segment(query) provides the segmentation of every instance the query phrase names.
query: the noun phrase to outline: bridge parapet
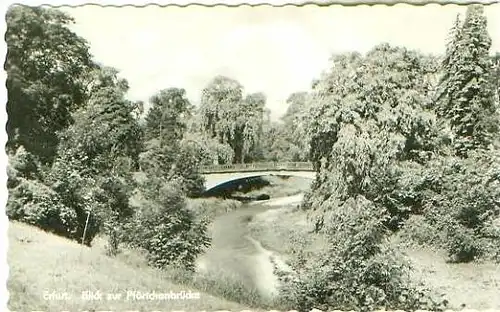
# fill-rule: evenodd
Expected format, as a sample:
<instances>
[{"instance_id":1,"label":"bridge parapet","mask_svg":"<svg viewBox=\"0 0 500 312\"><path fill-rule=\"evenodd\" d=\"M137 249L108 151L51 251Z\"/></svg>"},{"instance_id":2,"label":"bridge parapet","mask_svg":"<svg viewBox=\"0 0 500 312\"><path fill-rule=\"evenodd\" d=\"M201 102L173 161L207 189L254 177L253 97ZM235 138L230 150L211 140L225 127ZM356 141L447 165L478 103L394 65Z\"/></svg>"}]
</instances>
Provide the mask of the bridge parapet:
<instances>
[{"instance_id":1,"label":"bridge parapet","mask_svg":"<svg viewBox=\"0 0 500 312\"><path fill-rule=\"evenodd\" d=\"M206 174L213 173L240 172L265 171L314 171L312 163L306 162L260 162L258 163L234 164L212 165L202 166L199 171Z\"/></svg>"}]
</instances>

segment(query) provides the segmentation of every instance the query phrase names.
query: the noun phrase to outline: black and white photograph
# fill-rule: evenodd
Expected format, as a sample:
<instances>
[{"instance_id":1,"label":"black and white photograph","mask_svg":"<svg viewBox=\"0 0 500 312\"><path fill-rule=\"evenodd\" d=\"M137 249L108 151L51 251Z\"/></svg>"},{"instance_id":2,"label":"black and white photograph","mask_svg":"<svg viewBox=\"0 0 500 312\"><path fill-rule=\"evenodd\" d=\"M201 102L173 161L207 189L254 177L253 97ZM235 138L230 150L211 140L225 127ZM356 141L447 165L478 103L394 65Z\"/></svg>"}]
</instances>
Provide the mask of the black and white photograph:
<instances>
[{"instance_id":1,"label":"black and white photograph","mask_svg":"<svg viewBox=\"0 0 500 312\"><path fill-rule=\"evenodd\" d=\"M111 6L92 4L74 5L69 0L63 5L12 4L5 10L5 182L6 290L7 312L38 312L281 311L308 312L347 311L437 311L500 310L500 2L449 4L370 3L282 5L160 4Z\"/></svg>"}]
</instances>

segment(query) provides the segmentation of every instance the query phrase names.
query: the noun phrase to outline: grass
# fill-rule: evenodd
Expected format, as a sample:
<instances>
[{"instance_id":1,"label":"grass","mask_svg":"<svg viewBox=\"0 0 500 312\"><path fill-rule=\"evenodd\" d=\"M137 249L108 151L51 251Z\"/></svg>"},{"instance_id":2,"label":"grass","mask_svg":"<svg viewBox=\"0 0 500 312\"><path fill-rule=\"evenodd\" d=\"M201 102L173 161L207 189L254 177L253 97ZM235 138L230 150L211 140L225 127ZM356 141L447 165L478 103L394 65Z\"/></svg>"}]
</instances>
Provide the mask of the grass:
<instances>
[{"instance_id":1,"label":"grass","mask_svg":"<svg viewBox=\"0 0 500 312\"><path fill-rule=\"evenodd\" d=\"M416 281L424 283L438 293L444 294L449 301L451 309L457 309L464 308L480 310L495 309L500 309L500 266L491 262L477 263L463 263L455 264L445 262L446 254L442 251L437 251L423 247L405 248L404 250L414 267L413 277Z\"/></svg>"},{"instance_id":2,"label":"grass","mask_svg":"<svg viewBox=\"0 0 500 312\"><path fill-rule=\"evenodd\" d=\"M321 250L324 246L325 240L319 235L314 235L310 233L314 227L312 223L307 220L307 216L305 212L285 206L285 207L267 210L266 212L259 214L249 223L250 235L262 243L262 247L284 255L289 254L292 248L296 246L297 240L302 240L308 251Z\"/></svg>"},{"instance_id":3,"label":"grass","mask_svg":"<svg viewBox=\"0 0 500 312\"><path fill-rule=\"evenodd\" d=\"M105 257L101 242L97 241L93 248L86 247L22 223L10 222L8 233L9 244L8 259L10 272L7 286L10 292L9 309L13 311L61 311L65 310L76 311L106 310L121 311L151 311L155 310L162 311L182 310L187 311L216 310L244 310L246 306L210 295L194 288L173 283L169 272L164 272L147 266L142 256L135 251L126 251L114 258ZM199 299L183 300L126 300L127 291L155 292L160 293L183 292L199 293ZM98 291L105 296L101 300L93 301L82 298L82 291ZM106 294L122 294L122 299L107 300ZM44 294L53 296L44 298ZM69 297L63 298L64 292Z\"/></svg>"},{"instance_id":4,"label":"grass","mask_svg":"<svg viewBox=\"0 0 500 312\"><path fill-rule=\"evenodd\" d=\"M228 273L224 270L217 271L211 271L198 274L191 284L201 291L209 293L243 304L247 305L253 309L254 311L256 307L263 308L268 308L269 306L260 295L256 288L246 285L238 276Z\"/></svg>"}]
</instances>

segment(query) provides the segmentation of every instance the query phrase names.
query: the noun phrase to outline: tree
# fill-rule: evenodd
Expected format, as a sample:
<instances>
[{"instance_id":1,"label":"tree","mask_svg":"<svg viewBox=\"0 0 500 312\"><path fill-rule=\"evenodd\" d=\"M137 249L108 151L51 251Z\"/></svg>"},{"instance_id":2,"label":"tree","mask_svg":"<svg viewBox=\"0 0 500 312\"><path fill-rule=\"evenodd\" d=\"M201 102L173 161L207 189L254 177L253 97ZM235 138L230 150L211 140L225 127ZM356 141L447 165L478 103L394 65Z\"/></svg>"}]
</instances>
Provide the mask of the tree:
<instances>
[{"instance_id":1,"label":"tree","mask_svg":"<svg viewBox=\"0 0 500 312\"><path fill-rule=\"evenodd\" d=\"M290 152L292 144L289 140L289 133L286 132L291 130L290 129L286 129L284 124L275 121L273 122L270 121L263 124L263 133L260 145L261 145L261 149L262 157L265 161L271 161L275 162L284 161L292 161L293 156Z\"/></svg>"},{"instance_id":2,"label":"tree","mask_svg":"<svg viewBox=\"0 0 500 312\"><path fill-rule=\"evenodd\" d=\"M413 297L429 295L413 287L408 274L408 267L401 258L387 243L392 231L396 230L407 217L413 206L411 193L401 187L400 180L404 181L414 173L409 169L425 161L425 154L433 150L436 133L435 118L431 110L426 108L432 93L432 77L436 67L433 61L414 51L381 43L363 56L357 52L333 56L331 68L316 84L310 98L312 102L307 118L310 123L307 130L310 141L310 152L317 174L311 190L303 202L303 208L309 208L312 215L320 218L315 229L327 238L327 247L320 252L302 256L299 250L292 266L296 272L282 279L289 282L283 290L286 299L291 299L295 294L295 306L304 311L316 306L323 310L338 309L372 310L382 308L403 307L413 309L426 305ZM433 303L428 308L435 308Z\"/></svg>"},{"instance_id":3,"label":"tree","mask_svg":"<svg viewBox=\"0 0 500 312\"><path fill-rule=\"evenodd\" d=\"M197 106L193 111L192 115L188 123L188 128L183 140L187 142L197 143L196 144L202 151L200 154L200 161L202 165L225 164L231 163L234 158L234 150L226 143L220 143L216 137L213 137L205 131L204 131L202 123L202 117Z\"/></svg>"},{"instance_id":4,"label":"tree","mask_svg":"<svg viewBox=\"0 0 500 312\"><path fill-rule=\"evenodd\" d=\"M456 154L462 157L467 157L467 153L474 149L487 149L492 142L492 136L498 129L498 120L494 97L495 93L492 82L492 64L489 52L491 45L491 39L487 31L487 23L483 7L478 5L474 5L467 8L465 20L462 24L458 18L451 32L451 39L447 47L446 55L442 65L444 73L440 83L440 91L438 99L438 111L441 117L448 119L454 136L454 145Z\"/></svg>"},{"instance_id":5,"label":"tree","mask_svg":"<svg viewBox=\"0 0 500 312\"><path fill-rule=\"evenodd\" d=\"M286 112L282 118L285 122L289 120L293 120L296 116L301 114L303 112L306 105L307 98L308 94L307 92L295 92L290 95L287 99L286 103L287 103L288 107Z\"/></svg>"},{"instance_id":6,"label":"tree","mask_svg":"<svg viewBox=\"0 0 500 312\"><path fill-rule=\"evenodd\" d=\"M141 156L141 169L147 172L165 177L167 176L176 160L180 149L180 142L184 135L187 128L187 122L191 114L192 107L185 95L185 89L172 88L163 90L150 97L151 108L146 115L144 129L146 141L146 147Z\"/></svg>"},{"instance_id":7,"label":"tree","mask_svg":"<svg viewBox=\"0 0 500 312\"><path fill-rule=\"evenodd\" d=\"M183 142L191 144L195 144L196 148L200 151L198 153L199 163L202 165L225 164L230 164L234 157L234 152L228 144L220 143L216 138L212 138L202 131L192 129L186 133Z\"/></svg>"},{"instance_id":8,"label":"tree","mask_svg":"<svg viewBox=\"0 0 500 312\"><path fill-rule=\"evenodd\" d=\"M292 152L294 161L308 161L309 143L306 129L309 122L308 117L308 113L310 108L313 103L309 94L305 92L298 92L290 95L286 102L290 105L289 106L286 113L282 119L284 122L284 128L288 130L287 134L288 139L291 143Z\"/></svg>"},{"instance_id":9,"label":"tree","mask_svg":"<svg viewBox=\"0 0 500 312\"><path fill-rule=\"evenodd\" d=\"M186 93L184 89L172 88L162 90L151 97L150 102L152 105L146 116L146 126L145 124L146 139L158 138L164 144L170 144L183 138L183 136L187 128L187 121L191 116L193 107L186 97Z\"/></svg>"},{"instance_id":10,"label":"tree","mask_svg":"<svg viewBox=\"0 0 500 312\"><path fill-rule=\"evenodd\" d=\"M195 260L210 244L210 238L207 234L207 224L205 220L198 221L193 211L187 208L186 201L178 182L174 180L164 183L154 177L148 177L148 185L144 190L147 201L135 212L134 216L127 225L126 240L131 246L141 248L147 252L146 256L150 265L160 268L165 268L169 266L179 266L189 271L195 271Z\"/></svg>"},{"instance_id":11,"label":"tree","mask_svg":"<svg viewBox=\"0 0 500 312\"><path fill-rule=\"evenodd\" d=\"M114 162L109 160L118 157L126 157L131 159L134 165L138 160L138 156L142 149L142 131L137 121L134 117L134 112L137 104L126 99L125 95L128 89L127 81L117 78L118 70L105 67L100 71L95 72L95 79L85 108L79 110L73 114L74 124L61 134L61 140L60 149L71 149L81 157L86 157L85 163L81 164L96 169L98 174L104 170L111 170Z\"/></svg>"},{"instance_id":12,"label":"tree","mask_svg":"<svg viewBox=\"0 0 500 312\"><path fill-rule=\"evenodd\" d=\"M217 76L211 81L203 91L200 108L201 122L203 131L223 144L227 143L234 151L233 163L243 163L251 149L254 148L259 139L262 132L262 123L264 114L265 96L261 93L251 94L244 98L242 85L235 80L222 76Z\"/></svg>"},{"instance_id":13,"label":"tree","mask_svg":"<svg viewBox=\"0 0 500 312\"><path fill-rule=\"evenodd\" d=\"M330 196L339 197L342 201L352 196L362 195L371 200L382 200L386 191L378 188L395 184L385 181L389 173L396 174L391 167L401 161L422 161L426 153L435 149L434 141L437 134L434 115L426 108L432 89L432 81L429 77L435 70L435 64L428 61L426 57L415 52L383 44L374 48L364 57L358 54L348 54L335 57L332 71L325 75L312 95L316 103L312 109L310 118L311 122L308 132L311 139L311 157L319 174L316 181L318 205L323 201L328 208L327 200Z\"/></svg>"},{"instance_id":14,"label":"tree","mask_svg":"<svg viewBox=\"0 0 500 312\"><path fill-rule=\"evenodd\" d=\"M492 59L493 66L492 75L493 81L493 85L495 90L496 96L495 95L496 103L497 107L500 107L500 52L496 52Z\"/></svg>"},{"instance_id":15,"label":"tree","mask_svg":"<svg viewBox=\"0 0 500 312\"><path fill-rule=\"evenodd\" d=\"M110 251L114 252L117 247L117 232L120 225L132 212L128 204L128 197L133 186L131 172L142 148L142 137L140 128L132 113L135 108L135 104L125 99L126 82L121 80L117 79L115 70L106 69L97 76L100 77L94 87L85 108L80 109L73 114L74 123L61 133L57 154L46 182L60 195L63 205L70 207L77 215L79 226L77 233L80 238L83 233L89 212L90 218L85 243L89 244L95 235L102 229L110 237Z\"/></svg>"},{"instance_id":16,"label":"tree","mask_svg":"<svg viewBox=\"0 0 500 312\"><path fill-rule=\"evenodd\" d=\"M239 141L234 141L233 146L236 156L236 151L241 150L241 162L248 162L257 161L262 158L261 151L260 153L263 133L263 126L265 111L266 96L263 93L259 92L258 93L248 94L241 105L241 113L237 121L237 129L235 132L241 131L243 139Z\"/></svg>"},{"instance_id":17,"label":"tree","mask_svg":"<svg viewBox=\"0 0 500 312\"><path fill-rule=\"evenodd\" d=\"M145 131L148 139L145 150L141 155L141 169L149 174L169 181L175 179L179 181L182 189L190 196L198 196L204 189L204 180L199 171L200 165L206 160L205 149L195 141L185 137L186 133L192 122L194 108L186 98L184 89L170 88L161 91L151 97L152 106L146 117Z\"/></svg>"},{"instance_id":18,"label":"tree","mask_svg":"<svg viewBox=\"0 0 500 312\"><path fill-rule=\"evenodd\" d=\"M89 52L89 48L86 41L70 31L67 26L74 21L66 14L56 10L39 7L13 6L8 10L6 18L7 24L7 31L5 37L8 49L5 67L7 74L7 89L8 95L7 110L9 117L7 124L8 141L7 148L15 151L22 144L28 151L45 163L51 163L54 157L58 142L57 133L72 123L71 112L85 104L85 94L83 77L93 66Z\"/></svg>"}]
</instances>

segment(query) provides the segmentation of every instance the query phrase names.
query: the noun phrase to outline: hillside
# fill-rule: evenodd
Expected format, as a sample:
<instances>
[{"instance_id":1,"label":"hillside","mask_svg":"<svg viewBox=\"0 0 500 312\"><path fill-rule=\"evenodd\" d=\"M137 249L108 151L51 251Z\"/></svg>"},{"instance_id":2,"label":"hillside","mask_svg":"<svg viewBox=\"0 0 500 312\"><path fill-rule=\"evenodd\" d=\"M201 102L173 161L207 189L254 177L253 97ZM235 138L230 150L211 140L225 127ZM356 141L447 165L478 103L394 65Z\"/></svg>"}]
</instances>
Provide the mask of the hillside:
<instances>
[{"instance_id":1,"label":"hillside","mask_svg":"<svg viewBox=\"0 0 500 312\"><path fill-rule=\"evenodd\" d=\"M45 232L31 226L15 222L10 222L8 231L9 243L8 260L10 268L8 286L10 293L9 308L13 311L94 311L104 310L123 311L152 311L156 310L163 311L181 310L186 311L245 310L244 306L203 293L199 293L194 289L172 283L167 278L166 273L148 267L137 261L126 261L126 254L113 259L106 256L98 241L93 248L84 247L68 240ZM162 299L158 295L155 299L139 298L139 292L133 301L132 291L147 293L181 293L191 293L192 299ZM81 296L84 291L99 292L103 295L101 300L86 300ZM107 298L106 294L121 294L122 298Z\"/></svg>"}]
</instances>

